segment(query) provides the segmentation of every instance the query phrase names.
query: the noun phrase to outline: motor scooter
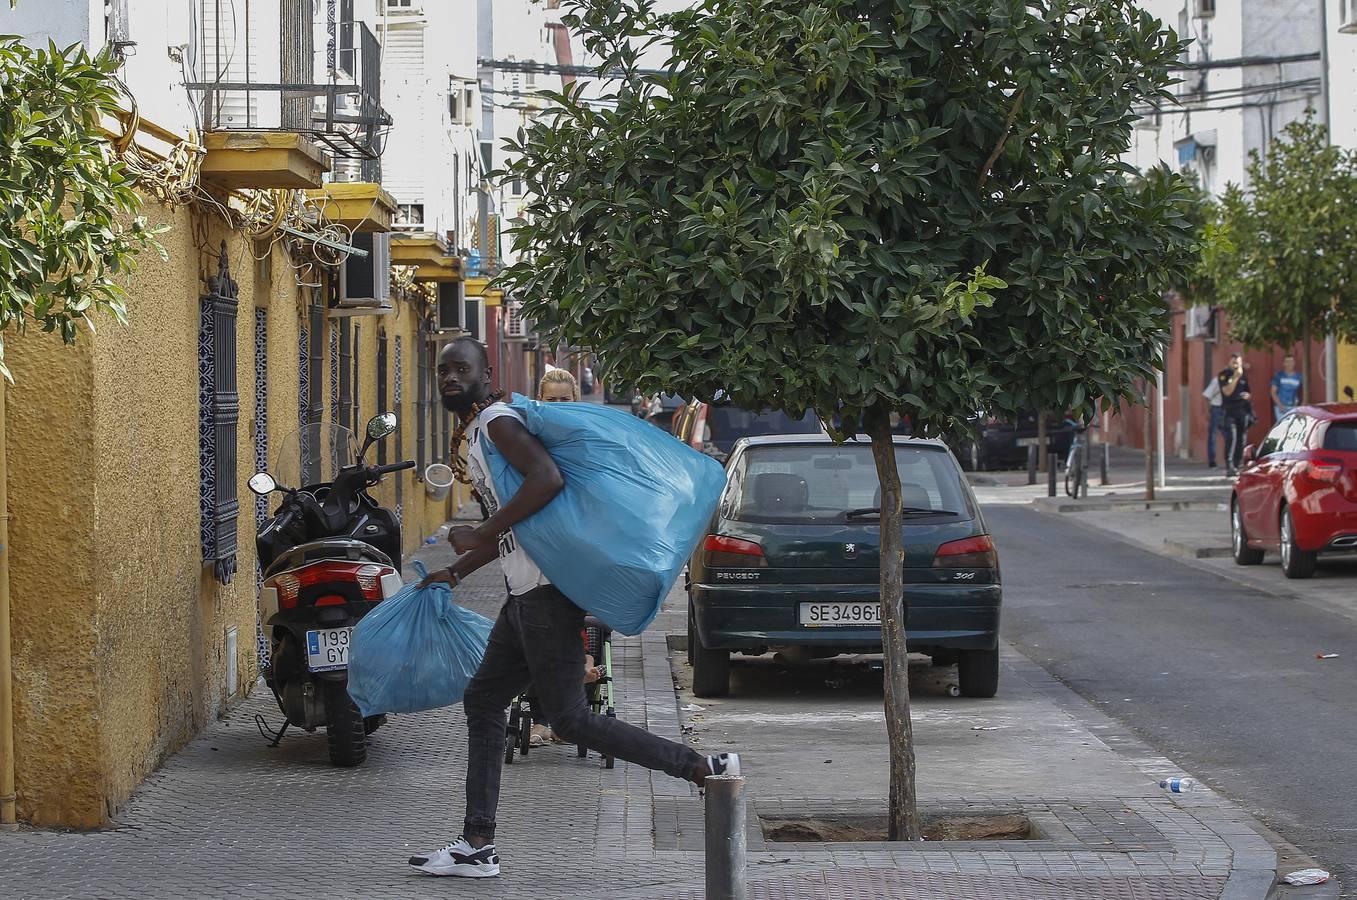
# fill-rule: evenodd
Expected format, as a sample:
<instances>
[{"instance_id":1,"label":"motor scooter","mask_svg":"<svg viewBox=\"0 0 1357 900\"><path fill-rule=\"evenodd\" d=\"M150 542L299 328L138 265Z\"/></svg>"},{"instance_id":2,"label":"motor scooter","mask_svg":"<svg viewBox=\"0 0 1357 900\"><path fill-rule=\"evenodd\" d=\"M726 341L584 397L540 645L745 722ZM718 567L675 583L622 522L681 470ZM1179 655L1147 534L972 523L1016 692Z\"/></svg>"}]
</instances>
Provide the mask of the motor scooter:
<instances>
[{"instance_id":1,"label":"motor scooter","mask_svg":"<svg viewBox=\"0 0 1357 900\"><path fill-rule=\"evenodd\" d=\"M281 504L260 528L256 543L264 578L259 597L261 618L272 651L264 676L285 718L281 730L273 731L260 719L259 724L277 746L290 725L310 732L325 727L331 764L356 767L366 760L368 736L385 722L385 716L363 717L347 691L347 671L353 626L380 603L400 591L401 531L396 516L366 493L387 474L415 467L413 460L380 467L363 463L368 448L396 431L396 415L387 412L370 420L363 448L354 455L352 432L338 425L309 425L297 441L285 440L280 475L291 464L310 470L297 476L301 486L287 487L266 471L251 477L248 487L258 496L283 493Z\"/></svg>"}]
</instances>

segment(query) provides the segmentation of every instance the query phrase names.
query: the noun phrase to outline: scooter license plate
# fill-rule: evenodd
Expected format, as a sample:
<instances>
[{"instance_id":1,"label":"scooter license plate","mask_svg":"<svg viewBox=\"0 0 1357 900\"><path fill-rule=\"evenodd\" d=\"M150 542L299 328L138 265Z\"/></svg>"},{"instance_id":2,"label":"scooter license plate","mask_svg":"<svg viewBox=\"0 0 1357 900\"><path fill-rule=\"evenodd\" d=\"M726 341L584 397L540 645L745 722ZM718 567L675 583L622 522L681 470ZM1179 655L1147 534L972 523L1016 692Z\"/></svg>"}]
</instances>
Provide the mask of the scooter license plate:
<instances>
[{"instance_id":1,"label":"scooter license plate","mask_svg":"<svg viewBox=\"0 0 1357 900\"><path fill-rule=\"evenodd\" d=\"M306 635L307 640L308 666L310 671L327 671L344 669L348 666L352 632L351 626L343 628L308 631Z\"/></svg>"}]
</instances>

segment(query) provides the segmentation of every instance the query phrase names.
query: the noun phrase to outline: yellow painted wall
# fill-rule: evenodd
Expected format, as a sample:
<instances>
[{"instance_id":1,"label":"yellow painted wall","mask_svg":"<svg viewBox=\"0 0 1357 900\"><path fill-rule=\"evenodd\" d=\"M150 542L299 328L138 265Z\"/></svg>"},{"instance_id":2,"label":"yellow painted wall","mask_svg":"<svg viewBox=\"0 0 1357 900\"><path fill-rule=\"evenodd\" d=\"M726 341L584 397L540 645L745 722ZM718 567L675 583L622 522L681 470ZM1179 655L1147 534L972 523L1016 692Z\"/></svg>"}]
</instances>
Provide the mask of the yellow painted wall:
<instances>
[{"instance_id":1,"label":"yellow painted wall","mask_svg":"<svg viewBox=\"0 0 1357 900\"><path fill-rule=\"evenodd\" d=\"M1337 365L1338 371L1337 398L1340 403L1348 399L1344 393L1344 387L1350 387L1357 393L1357 344L1339 342Z\"/></svg>"},{"instance_id":2,"label":"yellow painted wall","mask_svg":"<svg viewBox=\"0 0 1357 900\"><path fill-rule=\"evenodd\" d=\"M84 828L102 826L150 772L256 681L255 505L246 483L255 470L255 309L267 311L267 428L269 468L276 470L285 439L300 425L300 337L310 293L299 289L285 250L275 247L263 265L255 261L256 247L212 217L149 203L142 213L170 228L161 238L169 260L148 252L129 283L128 326L107 320L71 348L44 334L6 337L7 360L17 379L8 407L17 778L20 817L32 824ZM223 239L238 288L237 359L240 418L237 449L239 502L237 568L231 585L220 585L201 561L200 537L197 339L200 301ZM386 396L402 425L404 458L416 458L417 317L405 309L399 316L356 318L359 425L377 413L376 354L378 324L387 327L393 379L396 333L401 335L403 402L395 409L393 383ZM451 501L430 501L415 471L402 472L405 551L412 551L447 519ZM328 422L331 418L329 331L335 323L327 319L322 336L325 358L316 384ZM237 630L236 682L227 685L226 629ZM383 504L394 504L394 477L374 492ZM388 438L389 461L396 461L394 438ZM429 454L444 456L430 439Z\"/></svg>"},{"instance_id":3,"label":"yellow painted wall","mask_svg":"<svg viewBox=\"0 0 1357 900\"><path fill-rule=\"evenodd\" d=\"M95 501L85 490L72 490L71 479L94 471L94 444L89 438L93 423L93 353L88 343L65 349L49 335L34 333L6 338L6 361L18 380L7 400L7 435L10 524L10 576L18 809L21 819L42 824L94 825L103 820L103 762L98 751L99 695L96 670L98 562L94 546Z\"/></svg>"}]
</instances>

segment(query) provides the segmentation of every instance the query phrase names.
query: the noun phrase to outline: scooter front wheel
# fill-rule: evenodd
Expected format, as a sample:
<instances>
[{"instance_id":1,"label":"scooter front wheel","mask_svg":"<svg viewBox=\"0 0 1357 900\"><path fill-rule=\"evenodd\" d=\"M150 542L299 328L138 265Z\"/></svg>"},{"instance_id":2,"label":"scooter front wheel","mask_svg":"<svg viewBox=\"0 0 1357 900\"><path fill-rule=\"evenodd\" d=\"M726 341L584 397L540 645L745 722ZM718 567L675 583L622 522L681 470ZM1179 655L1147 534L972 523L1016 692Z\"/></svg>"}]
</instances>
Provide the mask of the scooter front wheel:
<instances>
[{"instance_id":1,"label":"scooter front wheel","mask_svg":"<svg viewBox=\"0 0 1357 900\"><path fill-rule=\"evenodd\" d=\"M346 683L341 681L324 681L324 694L328 719L327 726L327 740L331 765L342 767L352 767L360 765L367 759L367 740L364 718L348 693Z\"/></svg>"}]
</instances>

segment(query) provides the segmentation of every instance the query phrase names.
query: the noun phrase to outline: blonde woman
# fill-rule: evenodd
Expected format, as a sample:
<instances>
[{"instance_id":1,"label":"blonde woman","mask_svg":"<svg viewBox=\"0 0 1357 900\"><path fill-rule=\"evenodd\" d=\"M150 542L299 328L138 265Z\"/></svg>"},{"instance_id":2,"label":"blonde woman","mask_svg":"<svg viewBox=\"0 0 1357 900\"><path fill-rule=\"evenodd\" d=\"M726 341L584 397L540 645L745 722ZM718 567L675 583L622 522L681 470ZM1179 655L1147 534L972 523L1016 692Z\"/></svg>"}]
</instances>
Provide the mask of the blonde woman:
<instances>
[{"instance_id":1,"label":"blonde woman","mask_svg":"<svg viewBox=\"0 0 1357 900\"><path fill-rule=\"evenodd\" d=\"M576 380L568 370L560 368L551 368L540 379L537 399L542 402L578 402L580 398L580 390ZM534 746L539 746L549 742L559 742L546 722L534 723L531 729L530 743ZM602 673L591 655L586 653L584 679L585 683L590 683L598 680Z\"/></svg>"},{"instance_id":2,"label":"blonde woman","mask_svg":"<svg viewBox=\"0 0 1357 900\"><path fill-rule=\"evenodd\" d=\"M560 368L552 368L543 375L539 383L538 400L544 402L578 402L580 398L580 389L575 378L568 370Z\"/></svg>"}]
</instances>

